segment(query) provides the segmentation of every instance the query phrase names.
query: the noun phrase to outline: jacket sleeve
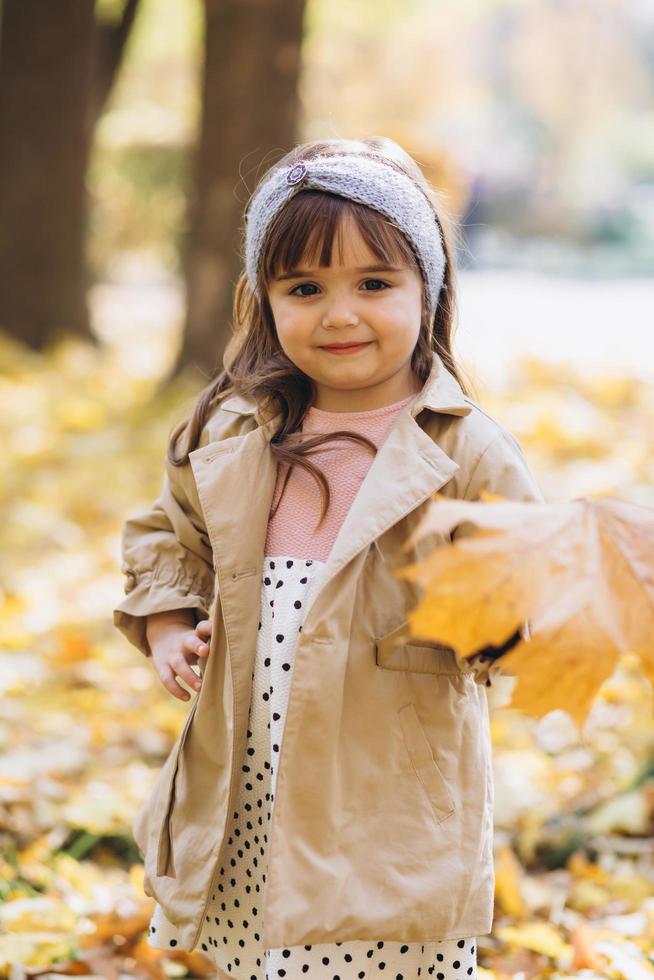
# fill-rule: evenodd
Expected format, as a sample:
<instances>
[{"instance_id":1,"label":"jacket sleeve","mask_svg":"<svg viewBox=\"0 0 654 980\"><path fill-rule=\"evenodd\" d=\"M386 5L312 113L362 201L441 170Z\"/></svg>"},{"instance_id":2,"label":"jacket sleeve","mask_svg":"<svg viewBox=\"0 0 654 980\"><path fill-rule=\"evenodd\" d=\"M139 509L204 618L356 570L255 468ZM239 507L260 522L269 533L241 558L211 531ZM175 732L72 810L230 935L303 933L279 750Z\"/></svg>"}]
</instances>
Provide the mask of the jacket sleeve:
<instances>
[{"instance_id":1,"label":"jacket sleeve","mask_svg":"<svg viewBox=\"0 0 654 980\"><path fill-rule=\"evenodd\" d=\"M208 617L215 587L215 576L211 546L204 525L189 500L190 489L190 465L175 467L166 459L162 490L149 509L127 519L123 525L121 546L122 556L121 570L126 576L124 587L126 596L113 610L114 625L146 656L153 655L146 637L146 617L152 613L188 608L196 610L196 621Z\"/></svg>"},{"instance_id":2,"label":"jacket sleeve","mask_svg":"<svg viewBox=\"0 0 654 980\"><path fill-rule=\"evenodd\" d=\"M530 502L544 502L544 497L529 468L518 440L507 430L503 429L491 442L482 453L473 470L464 494L466 500L478 500L481 490L487 490L512 500ZM501 666L501 653L490 654L478 653L468 659L468 665L473 667L475 682L491 688L493 679L502 673ZM455 530L452 540L472 533L472 528L468 523ZM523 629L529 625L524 623Z\"/></svg>"}]
</instances>

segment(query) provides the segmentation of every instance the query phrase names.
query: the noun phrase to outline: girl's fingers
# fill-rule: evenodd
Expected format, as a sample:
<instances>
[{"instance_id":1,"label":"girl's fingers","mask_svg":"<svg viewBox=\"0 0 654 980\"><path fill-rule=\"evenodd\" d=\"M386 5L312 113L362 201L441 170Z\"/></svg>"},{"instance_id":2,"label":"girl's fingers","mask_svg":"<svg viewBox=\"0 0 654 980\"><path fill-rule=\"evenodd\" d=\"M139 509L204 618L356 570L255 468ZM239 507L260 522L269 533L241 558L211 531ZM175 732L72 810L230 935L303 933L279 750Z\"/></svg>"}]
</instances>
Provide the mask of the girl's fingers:
<instances>
[{"instance_id":1,"label":"girl's fingers","mask_svg":"<svg viewBox=\"0 0 654 980\"><path fill-rule=\"evenodd\" d=\"M195 665L199 657L206 657L209 652L209 645L194 632L184 639L181 650L193 658L192 661Z\"/></svg>"},{"instance_id":2,"label":"girl's fingers","mask_svg":"<svg viewBox=\"0 0 654 980\"><path fill-rule=\"evenodd\" d=\"M179 684L175 678L176 671L168 665L161 669L160 678L163 685L172 695L181 700L186 701L190 700L190 694Z\"/></svg>"},{"instance_id":3,"label":"girl's fingers","mask_svg":"<svg viewBox=\"0 0 654 980\"><path fill-rule=\"evenodd\" d=\"M183 652L172 659L171 666L176 675L180 677L193 689L199 691L201 687L201 679L191 667L187 660L185 653Z\"/></svg>"},{"instance_id":4,"label":"girl's fingers","mask_svg":"<svg viewBox=\"0 0 654 980\"><path fill-rule=\"evenodd\" d=\"M200 638L204 640L210 639L212 631L212 624L210 620L204 620L198 622L195 628L195 631Z\"/></svg>"}]
</instances>

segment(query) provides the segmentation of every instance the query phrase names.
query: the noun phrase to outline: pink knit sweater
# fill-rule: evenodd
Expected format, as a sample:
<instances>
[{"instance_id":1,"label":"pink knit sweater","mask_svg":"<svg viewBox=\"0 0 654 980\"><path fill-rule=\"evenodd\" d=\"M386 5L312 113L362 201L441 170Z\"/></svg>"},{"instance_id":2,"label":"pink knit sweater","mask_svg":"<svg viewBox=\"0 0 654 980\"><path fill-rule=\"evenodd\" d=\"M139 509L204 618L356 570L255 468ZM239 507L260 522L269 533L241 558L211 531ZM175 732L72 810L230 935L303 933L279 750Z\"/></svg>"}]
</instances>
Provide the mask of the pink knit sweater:
<instances>
[{"instance_id":1,"label":"pink knit sweater","mask_svg":"<svg viewBox=\"0 0 654 980\"><path fill-rule=\"evenodd\" d=\"M312 450L309 457L312 463L322 470L330 487L330 505L321 527L317 528L322 506L322 496L316 480L299 466L293 468L277 511L269 521L264 554L323 560L327 560L338 532L374 458L371 450L350 440L338 439ZM411 394L400 401L375 409L356 412L337 412L322 410L312 406L308 409L302 428L303 434L324 433L344 429L360 433L368 437L379 448L396 416L417 395ZM272 502L272 510L278 501L288 464L281 463L278 467L277 480Z\"/></svg>"}]
</instances>

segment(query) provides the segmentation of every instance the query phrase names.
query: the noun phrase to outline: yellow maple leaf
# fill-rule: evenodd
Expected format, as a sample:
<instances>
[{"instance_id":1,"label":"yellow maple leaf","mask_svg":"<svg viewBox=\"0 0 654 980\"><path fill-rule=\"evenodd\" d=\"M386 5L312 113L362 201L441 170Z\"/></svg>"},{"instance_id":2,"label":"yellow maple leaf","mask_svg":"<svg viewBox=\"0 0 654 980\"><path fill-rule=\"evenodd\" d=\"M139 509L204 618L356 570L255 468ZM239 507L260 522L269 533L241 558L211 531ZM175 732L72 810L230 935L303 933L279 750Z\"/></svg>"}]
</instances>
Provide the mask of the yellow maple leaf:
<instances>
[{"instance_id":1,"label":"yellow maple leaf","mask_svg":"<svg viewBox=\"0 0 654 980\"><path fill-rule=\"evenodd\" d=\"M462 657L470 658L482 651L504 651L498 661L501 671L517 677L510 705L539 717L554 709L565 709L581 727L602 684L613 674L622 653L637 653L646 677L654 685L654 509L614 498L581 499L560 503L518 502L484 491L479 501L451 500L438 493L406 544L407 549L429 532L453 539L418 562L397 570L396 575L416 582L424 589L420 602L409 614L410 634L449 645Z\"/></svg>"}]
</instances>

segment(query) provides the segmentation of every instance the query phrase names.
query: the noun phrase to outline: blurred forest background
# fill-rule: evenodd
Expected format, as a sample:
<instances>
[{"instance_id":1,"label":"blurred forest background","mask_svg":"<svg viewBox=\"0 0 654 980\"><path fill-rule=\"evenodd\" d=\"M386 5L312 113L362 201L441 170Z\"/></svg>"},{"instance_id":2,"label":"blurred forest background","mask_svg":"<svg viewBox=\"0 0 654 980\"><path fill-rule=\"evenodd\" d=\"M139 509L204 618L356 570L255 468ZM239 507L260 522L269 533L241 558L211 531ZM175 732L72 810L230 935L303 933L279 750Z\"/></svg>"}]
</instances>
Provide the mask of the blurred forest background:
<instances>
[{"instance_id":1,"label":"blurred forest background","mask_svg":"<svg viewBox=\"0 0 654 980\"><path fill-rule=\"evenodd\" d=\"M517 434L548 501L607 494L654 505L654 8L649 0L266 0L1 0L0 13L0 424L7 462L0 470L0 690L0 976L211 976L203 956L153 950L144 942L152 903L142 893L142 868L129 825L182 725L185 709L161 687L151 666L114 631L110 611L121 593L120 525L158 494L168 433L218 367L231 329L232 287L239 271L242 210L262 171L297 141L316 137L389 135L414 155L460 225L459 326L454 348L479 401ZM496 916L492 935L479 938L479 977L654 978L654 734L651 690L627 655L597 701L581 738L562 710L537 722L506 706L502 687L491 696L496 789Z\"/></svg>"}]
</instances>

